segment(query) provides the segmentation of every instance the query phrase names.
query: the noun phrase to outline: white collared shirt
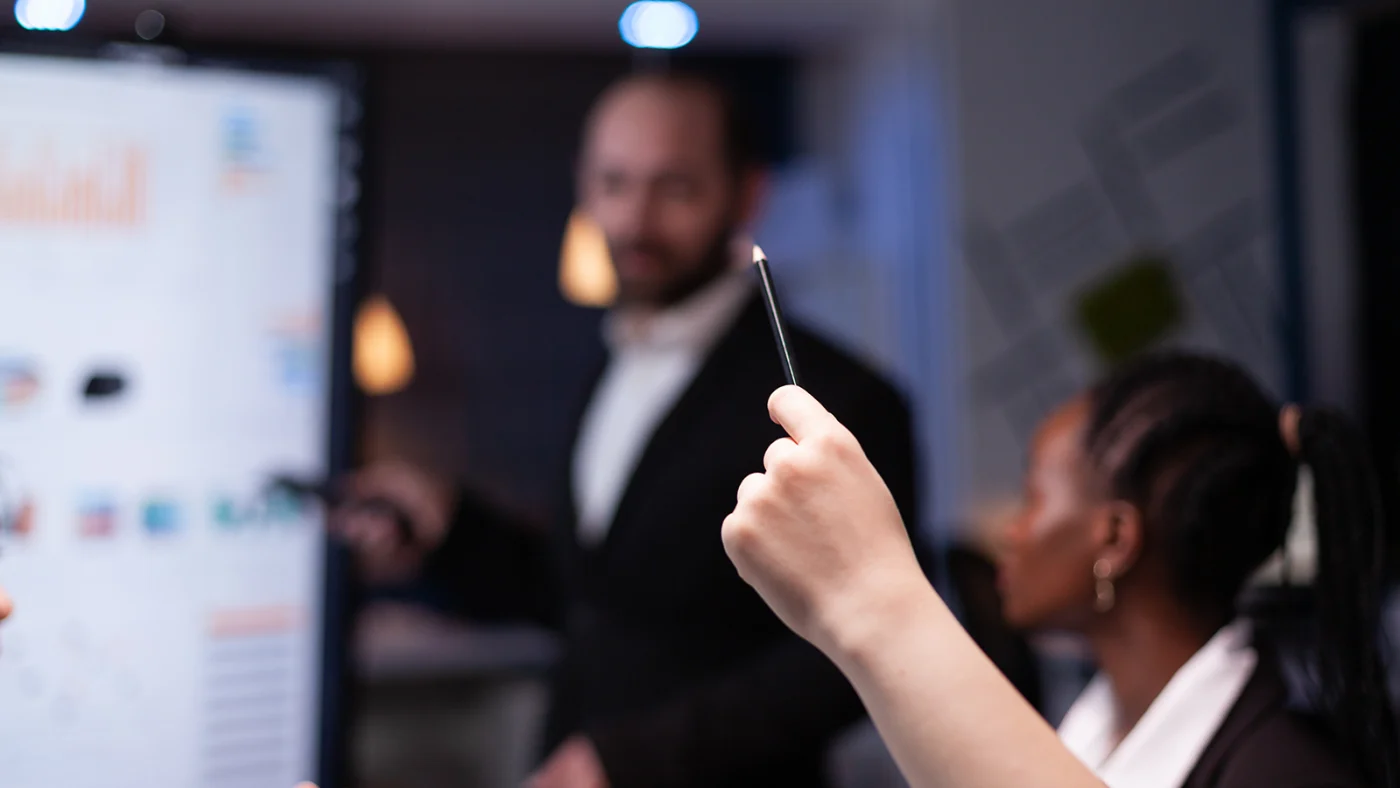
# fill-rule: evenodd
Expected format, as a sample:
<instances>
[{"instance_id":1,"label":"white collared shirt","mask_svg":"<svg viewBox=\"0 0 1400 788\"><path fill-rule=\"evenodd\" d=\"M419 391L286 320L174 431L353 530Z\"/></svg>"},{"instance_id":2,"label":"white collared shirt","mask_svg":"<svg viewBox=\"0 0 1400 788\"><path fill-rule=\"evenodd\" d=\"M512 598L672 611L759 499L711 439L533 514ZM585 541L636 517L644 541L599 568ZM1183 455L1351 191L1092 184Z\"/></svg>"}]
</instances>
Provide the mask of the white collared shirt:
<instances>
[{"instance_id":1,"label":"white collared shirt","mask_svg":"<svg viewBox=\"0 0 1400 788\"><path fill-rule=\"evenodd\" d=\"M586 545L598 545L608 533L621 497L651 436L694 378L712 346L736 320L754 288L750 271L745 268L728 272L676 306L663 310L617 309L604 320L604 336L611 358L584 415L574 455L572 486L578 518L578 538Z\"/></svg>"},{"instance_id":2,"label":"white collared shirt","mask_svg":"<svg viewBox=\"0 0 1400 788\"><path fill-rule=\"evenodd\" d=\"M1069 710L1059 728L1060 740L1110 788L1181 788L1253 674L1258 656L1252 647L1249 623L1240 620L1223 628L1194 655L1174 675L1126 737L1114 747L1117 708L1110 682L1101 674L1095 677Z\"/></svg>"}]
</instances>

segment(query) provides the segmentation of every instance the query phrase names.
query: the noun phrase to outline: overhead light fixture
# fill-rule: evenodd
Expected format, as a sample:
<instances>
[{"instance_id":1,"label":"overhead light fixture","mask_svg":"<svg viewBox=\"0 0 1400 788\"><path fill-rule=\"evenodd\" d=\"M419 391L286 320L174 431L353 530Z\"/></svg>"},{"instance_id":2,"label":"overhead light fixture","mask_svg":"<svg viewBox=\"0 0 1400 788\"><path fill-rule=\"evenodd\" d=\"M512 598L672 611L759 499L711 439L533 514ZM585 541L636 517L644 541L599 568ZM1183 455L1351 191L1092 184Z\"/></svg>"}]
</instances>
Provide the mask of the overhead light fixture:
<instances>
[{"instance_id":1,"label":"overhead light fixture","mask_svg":"<svg viewBox=\"0 0 1400 788\"><path fill-rule=\"evenodd\" d=\"M44 31L67 31L73 29L83 17L86 9L86 0L18 0L15 4L15 17L21 27L29 30Z\"/></svg>"},{"instance_id":2,"label":"overhead light fixture","mask_svg":"<svg viewBox=\"0 0 1400 788\"><path fill-rule=\"evenodd\" d=\"M624 41L633 47L653 49L677 49L691 42L698 31L698 18L695 11L687 4L678 0L632 2L623 13L619 21L619 30Z\"/></svg>"},{"instance_id":3,"label":"overhead light fixture","mask_svg":"<svg viewBox=\"0 0 1400 788\"><path fill-rule=\"evenodd\" d=\"M145 41L152 41L160 37L166 29L166 17L160 12L153 9L148 9L143 11L136 17L134 25L136 34Z\"/></svg>"},{"instance_id":4,"label":"overhead light fixture","mask_svg":"<svg viewBox=\"0 0 1400 788\"><path fill-rule=\"evenodd\" d=\"M357 384L365 393L376 396L395 393L405 388L412 379L415 369L414 355L408 333L400 317L390 302L384 296L372 296L363 303L356 316L353 333L353 371Z\"/></svg>"},{"instance_id":5,"label":"overhead light fixture","mask_svg":"<svg viewBox=\"0 0 1400 788\"><path fill-rule=\"evenodd\" d=\"M582 211L576 209L569 218L561 248L559 279L560 290L566 300L579 306L604 307L611 305L616 298L617 288L616 275L604 235L600 227Z\"/></svg>"}]
</instances>

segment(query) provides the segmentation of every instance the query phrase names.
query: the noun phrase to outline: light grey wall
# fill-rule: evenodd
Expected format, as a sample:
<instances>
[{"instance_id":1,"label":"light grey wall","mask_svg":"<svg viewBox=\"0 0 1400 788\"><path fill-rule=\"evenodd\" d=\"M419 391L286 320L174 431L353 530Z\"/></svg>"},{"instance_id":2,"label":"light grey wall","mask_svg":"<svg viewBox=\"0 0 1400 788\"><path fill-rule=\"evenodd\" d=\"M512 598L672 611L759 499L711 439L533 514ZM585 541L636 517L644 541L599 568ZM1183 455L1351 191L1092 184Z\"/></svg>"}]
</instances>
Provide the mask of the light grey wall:
<instances>
[{"instance_id":1,"label":"light grey wall","mask_svg":"<svg viewBox=\"0 0 1400 788\"><path fill-rule=\"evenodd\" d=\"M1176 341L1225 352L1240 359L1272 386L1281 382L1277 267L1272 240L1273 183L1264 6L1259 0L1131 0L1111 3L1100 0L958 0L955 7L956 97L965 317L961 450L968 469L967 501L971 512L1017 491L1027 437L1045 411L1078 389L1098 368L1068 316L1078 294L1132 251L1164 251L1172 261L1190 314Z\"/></svg>"},{"instance_id":2,"label":"light grey wall","mask_svg":"<svg viewBox=\"0 0 1400 788\"><path fill-rule=\"evenodd\" d=\"M806 155L776 181L771 253L786 256L794 309L896 373L916 400L933 503L930 523L968 522L1016 493L1028 436L1040 416L1100 371L1069 316L1078 295L1133 251L1160 250L1172 260L1188 314L1174 341L1236 356L1276 390L1282 383L1278 263L1274 248L1274 182L1265 7L1263 0L1056 0L949 0L939 3L892 0L874 5L864 26L838 45L812 52L805 65ZM1327 314L1336 312L1327 273L1309 269ZM1335 319L1313 338L1319 348L1336 348L1340 342Z\"/></svg>"}]
</instances>

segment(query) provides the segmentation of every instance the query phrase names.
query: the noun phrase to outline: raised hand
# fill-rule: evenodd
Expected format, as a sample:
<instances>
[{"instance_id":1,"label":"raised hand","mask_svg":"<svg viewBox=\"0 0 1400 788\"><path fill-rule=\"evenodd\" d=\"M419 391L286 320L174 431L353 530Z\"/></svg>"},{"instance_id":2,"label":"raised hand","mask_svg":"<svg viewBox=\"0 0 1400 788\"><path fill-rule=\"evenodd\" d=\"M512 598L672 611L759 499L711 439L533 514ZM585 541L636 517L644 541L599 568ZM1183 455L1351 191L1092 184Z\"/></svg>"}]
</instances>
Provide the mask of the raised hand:
<instances>
[{"instance_id":1,"label":"raised hand","mask_svg":"<svg viewBox=\"0 0 1400 788\"><path fill-rule=\"evenodd\" d=\"M870 615L902 599L908 590L927 586L892 496L852 434L806 391L789 385L776 391L769 400L770 414L790 435L773 443L764 457L765 473L750 475L739 488L737 508L725 521L722 533L726 550L743 578L758 590L775 612L796 632L826 650L871 620Z\"/></svg>"}]
</instances>

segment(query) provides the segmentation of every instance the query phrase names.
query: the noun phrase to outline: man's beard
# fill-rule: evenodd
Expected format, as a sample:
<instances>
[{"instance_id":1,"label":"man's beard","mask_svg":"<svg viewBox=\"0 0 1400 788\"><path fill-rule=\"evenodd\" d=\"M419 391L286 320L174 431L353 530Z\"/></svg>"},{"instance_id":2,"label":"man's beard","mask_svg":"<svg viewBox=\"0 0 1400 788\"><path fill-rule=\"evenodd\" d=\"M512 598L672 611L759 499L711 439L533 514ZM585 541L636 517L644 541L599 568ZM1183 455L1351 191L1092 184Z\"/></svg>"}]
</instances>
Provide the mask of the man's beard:
<instances>
[{"instance_id":1,"label":"man's beard","mask_svg":"<svg viewBox=\"0 0 1400 788\"><path fill-rule=\"evenodd\" d=\"M645 294L627 293L625 284L619 294L621 305L643 305L661 308L666 308L682 302L724 274L731 266L731 245L737 231L735 226L728 225L709 242L698 264L663 285L658 292ZM624 249L662 257L668 256L667 250L645 243L628 244Z\"/></svg>"}]
</instances>

